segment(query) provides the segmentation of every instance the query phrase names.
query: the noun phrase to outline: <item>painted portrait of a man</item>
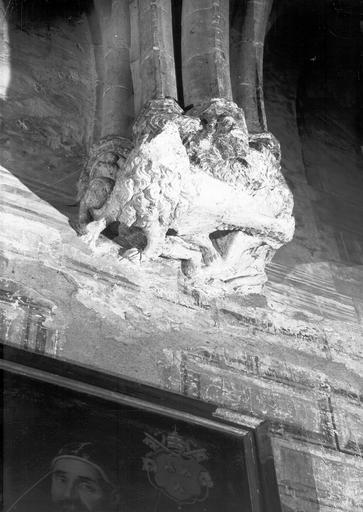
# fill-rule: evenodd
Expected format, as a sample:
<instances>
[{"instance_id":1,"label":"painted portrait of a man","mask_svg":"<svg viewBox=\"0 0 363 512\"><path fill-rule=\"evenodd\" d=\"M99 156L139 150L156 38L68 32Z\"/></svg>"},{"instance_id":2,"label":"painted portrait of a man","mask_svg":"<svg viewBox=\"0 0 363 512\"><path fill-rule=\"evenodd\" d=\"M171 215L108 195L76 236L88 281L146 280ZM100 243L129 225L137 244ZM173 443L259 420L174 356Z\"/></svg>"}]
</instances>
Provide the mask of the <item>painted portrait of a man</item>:
<instances>
[{"instance_id":1,"label":"painted portrait of a man","mask_svg":"<svg viewBox=\"0 0 363 512\"><path fill-rule=\"evenodd\" d=\"M51 463L51 496L52 512L111 512L116 510L119 503L119 495L117 484L113 481L115 476L110 466L110 459L105 460L105 448L94 443L87 442L69 444L63 447Z\"/></svg>"},{"instance_id":2,"label":"painted portrait of a man","mask_svg":"<svg viewBox=\"0 0 363 512\"><path fill-rule=\"evenodd\" d=\"M27 488L5 512L17 511L32 512L34 500L28 498L32 492L37 492L43 481L44 494L43 498L37 505L37 511L52 512L114 512L119 510L120 493L117 483L117 460L110 447L104 444L92 442L73 442L63 446L51 461L49 471L43 475L38 481Z\"/></svg>"}]
</instances>

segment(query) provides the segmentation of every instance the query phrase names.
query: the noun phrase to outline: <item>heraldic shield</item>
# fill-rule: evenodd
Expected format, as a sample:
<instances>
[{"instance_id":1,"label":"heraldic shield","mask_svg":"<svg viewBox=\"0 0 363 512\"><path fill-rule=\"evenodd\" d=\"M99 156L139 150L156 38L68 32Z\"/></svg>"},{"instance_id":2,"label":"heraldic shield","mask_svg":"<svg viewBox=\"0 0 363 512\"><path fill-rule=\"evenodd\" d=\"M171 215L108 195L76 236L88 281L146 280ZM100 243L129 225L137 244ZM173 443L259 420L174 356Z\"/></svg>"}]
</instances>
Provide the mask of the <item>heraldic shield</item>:
<instances>
[{"instance_id":1,"label":"heraldic shield","mask_svg":"<svg viewBox=\"0 0 363 512\"><path fill-rule=\"evenodd\" d=\"M200 448L190 439L186 439L181 436L175 431L168 433L163 433L156 437L149 434L145 433L144 443L152 449L143 458L143 469L147 472L150 483L161 492L180 505L192 504L206 500L209 494L209 489L213 487L213 483L209 473L202 463L208 460L208 455L205 448Z\"/></svg>"}]
</instances>

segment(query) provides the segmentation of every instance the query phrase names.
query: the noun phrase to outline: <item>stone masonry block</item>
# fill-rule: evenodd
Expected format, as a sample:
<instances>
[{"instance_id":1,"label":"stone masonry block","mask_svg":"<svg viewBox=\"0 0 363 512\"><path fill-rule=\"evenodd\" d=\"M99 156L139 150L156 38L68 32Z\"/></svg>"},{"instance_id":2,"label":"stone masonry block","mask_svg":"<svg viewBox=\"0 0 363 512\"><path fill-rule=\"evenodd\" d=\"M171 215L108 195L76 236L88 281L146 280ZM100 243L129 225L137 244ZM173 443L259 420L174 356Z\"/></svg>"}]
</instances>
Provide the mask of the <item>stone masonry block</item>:
<instances>
[{"instance_id":1,"label":"stone masonry block","mask_svg":"<svg viewBox=\"0 0 363 512\"><path fill-rule=\"evenodd\" d=\"M361 484L363 480L363 459L304 443L294 442L273 438L272 442L274 454L275 465L283 510L298 512L337 512L357 512L362 510L363 504L363 488Z\"/></svg>"}]
</instances>

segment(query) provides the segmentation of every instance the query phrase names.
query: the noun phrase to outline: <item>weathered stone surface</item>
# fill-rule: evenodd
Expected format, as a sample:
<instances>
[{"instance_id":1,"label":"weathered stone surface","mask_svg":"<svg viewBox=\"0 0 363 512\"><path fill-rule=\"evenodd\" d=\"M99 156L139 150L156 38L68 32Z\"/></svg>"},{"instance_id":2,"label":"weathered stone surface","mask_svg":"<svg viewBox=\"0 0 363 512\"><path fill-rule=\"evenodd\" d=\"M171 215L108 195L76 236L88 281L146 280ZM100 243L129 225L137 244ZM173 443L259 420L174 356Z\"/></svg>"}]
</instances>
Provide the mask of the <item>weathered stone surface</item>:
<instances>
[{"instance_id":1,"label":"weathered stone surface","mask_svg":"<svg viewBox=\"0 0 363 512\"><path fill-rule=\"evenodd\" d=\"M8 262L2 269L2 274L28 288L42 290L40 295L58 307L49 328L59 329L58 355L93 365L92 353L98 352L97 364L102 368L120 372L134 377L142 373L144 380L168 387L168 378L160 380L157 364L165 347L175 351L205 344L211 354L217 350L215 365L221 365L234 372L252 372L254 367L256 378L270 378L292 383L302 389L328 384L340 393L344 391L357 395L360 388L359 380L353 371L347 372L348 359L340 363L332 363L323 347L331 341L321 325L314 324L308 318L294 319L279 310L279 303L269 296L268 303L259 296L239 297L230 296L222 301L202 300L176 280L177 268L173 261L164 259L139 268L131 262L117 259L118 246L113 243L114 257L109 257L111 249L91 251L76 235L67 224L67 219L33 194L12 175L3 169L2 174L1 239L2 251ZM228 350L230 356L220 359L218 351ZM50 346L49 353L54 353Z\"/></svg>"},{"instance_id":2,"label":"weathered stone surface","mask_svg":"<svg viewBox=\"0 0 363 512\"><path fill-rule=\"evenodd\" d=\"M88 226L89 233L86 238L94 244L98 235L110 222L119 222L121 227L136 228L143 231L146 246L141 250L143 260L154 259L159 256L184 260L182 267L185 274L203 283L215 281L245 293L259 291L266 278L264 268L276 249L290 240L293 234L294 222L291 214L293 205L291 194L280 173L280 157L278 142L268 133L248 137L243 112L232 102L215 98L203 106L190 110L186 116L172 100L154 101L144 109L135 124L135 147L123 164L123 169L114 171L115 183L106 188L102 177L102 189L98 197L90 184L85 197L89 204L88 212L81 211L81 223L85 223L87 215L97 222ZM130 251L123 250L122 256L131 257Z\"/></svg>"},{"instance_id":3,"label":"weathered stone surface","mask_svg":"<svg viewBox=\"0 0 363 512\"><path fill-rule=\"evenodd\" d=\"M341 450L350 453L363 457L363 410L361 401L359 398L355 401L346 396L335 396L333 395L331 400L337 438L338 443Z\"/></svg>"},{"instance_id":4,"label":"weathered stone surface","mask_svg":"<svg viewBox=\"0 0 363 512\"><path fill-rule=\"evenodd\" d=\"M0 338L4 343L17 344L21 338L23 341L23 347L38 352L48 352L52 353L57 352L58 338L58 330L54 328L53 321L54 311L56 307L55 304L43 298L39 292L26 288L19 283L13 281L8 279L0 279Z\"/></svg>"},{"instance_id":5,"label":"weathered stone surface","mask_svg":"<svg viewBox=\"0 0 363 512\"><path fill-rule=\"evenodd\" d=\"M280 496L284 511L325 512L335 511L344 512L359 512L363 506L363 495L361 483L363 478L363 467L362 460L355 457L302 443L287 441L273 437L273 448L277 470L277 475L280 491Z\"/></svg>"},{"instance_id":6,"label":"weathered stone surface","mask_svg":"<svg viewBox=\"0 0 363 512\"><path fill-rule=\"evenodd\" d=\"M246 366L249 370L252 364L252 371L236 371L238 366L226 366L223 361L228 361L227 357L215 358L205 350L197 354L187 351L176 353L164 352L166 358L160 361L160 365L163 369L164 378L170 389L204 401L215 403L236 411L252 415L258 418L269 418L272 430L281 434L288 434L296 438L305 439L330 446L335 446L333 427L329 403L329 397L323 388L309 389L300 386L290 381L283 383L278 377L274 379L261 379L261 374L253 371L253 360L246 361ZM242 360L239 366L244 366Z\"/></svg>"}]
</instances>

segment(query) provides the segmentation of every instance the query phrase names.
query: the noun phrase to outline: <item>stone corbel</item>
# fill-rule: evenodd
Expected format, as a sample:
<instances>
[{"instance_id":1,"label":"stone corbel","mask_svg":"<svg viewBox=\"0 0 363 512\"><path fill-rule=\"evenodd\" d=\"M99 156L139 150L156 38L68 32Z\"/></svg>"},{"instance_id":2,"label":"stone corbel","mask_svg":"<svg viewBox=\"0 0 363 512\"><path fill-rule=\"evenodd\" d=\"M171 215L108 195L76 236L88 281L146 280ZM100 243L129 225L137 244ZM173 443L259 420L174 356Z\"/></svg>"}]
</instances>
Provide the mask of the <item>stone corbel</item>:
<instances>
[{"instance_id":1,"label":"stone corbel","mask_svg":"<svg viewBox=\"0 0 363 512\"><path fill-rule=\"evenodd\" d=\"M118 226L114 241L120 245L120 257L145 261L163 257L181 260L181 270L197 286L212 286L224 290L235 290L242 293L259 292L266 279L265 266L279 247L291 240L294 230L293 199L280 171L280 150L278 142L267 130L264 116L253 113L254 98L248 91L260 86L261 80L236 95L242 105L233 101L229 69L229 1L194 0L183 4L182 25L182 62L184 98L190 106L185 113L175 99L177 94L171 28L171 9L168 0L143 1L132 0L130 4L132 36L130 68L133 76L136 118L132 130L132 144L120 130L118 135L105 133L103 139L95 145L80 180L80 230L86 241L95 245L100 234L108 225ZM249 27L260 41L268 9L266 0L263 11L265 20L257 19L247 10L246 18L253 27ZM243 46L241 70L252 54ZM259 50L252 61L254 69L261 67Z\"/></svg>"}]
</instances>

